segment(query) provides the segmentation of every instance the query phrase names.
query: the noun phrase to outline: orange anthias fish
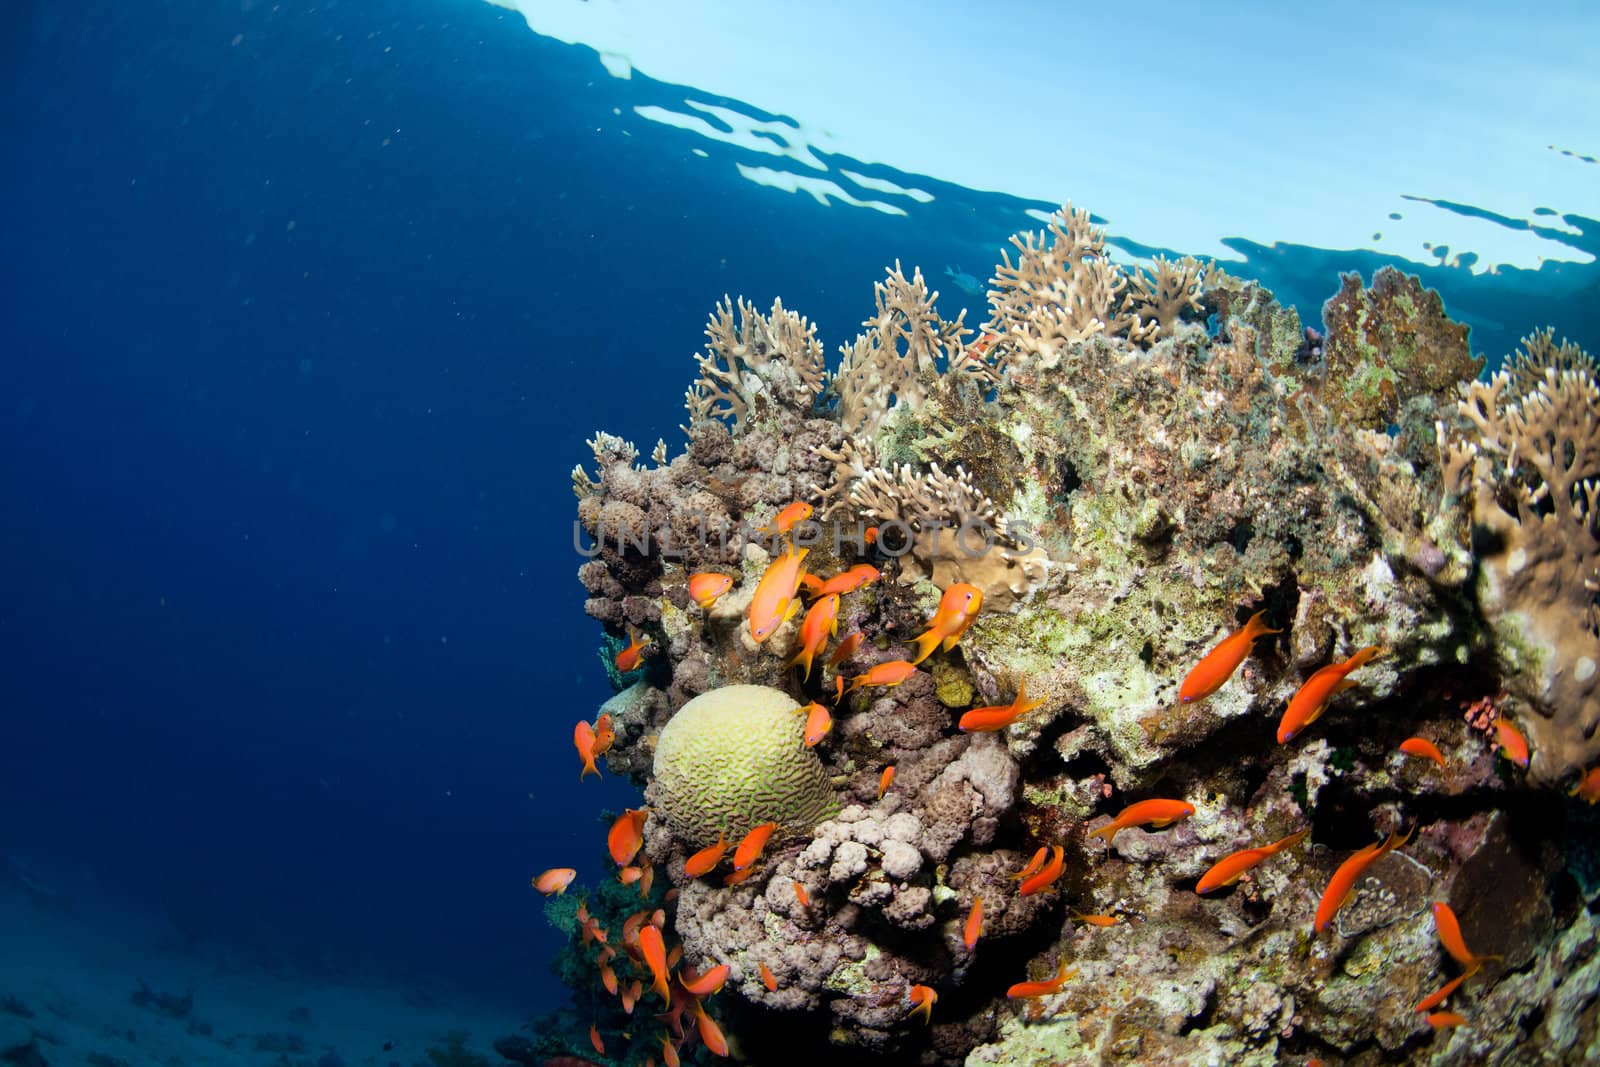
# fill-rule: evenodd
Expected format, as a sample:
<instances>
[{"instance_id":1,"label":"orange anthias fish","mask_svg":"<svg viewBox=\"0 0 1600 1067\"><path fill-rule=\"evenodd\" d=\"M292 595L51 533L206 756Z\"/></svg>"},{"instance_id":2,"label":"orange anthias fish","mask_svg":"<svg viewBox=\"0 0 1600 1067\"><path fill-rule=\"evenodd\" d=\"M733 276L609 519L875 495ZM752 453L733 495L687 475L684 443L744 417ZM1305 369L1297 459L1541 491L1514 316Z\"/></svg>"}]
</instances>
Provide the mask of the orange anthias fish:
<instances>
[{"instance_id":1,"label":"orange anthias fish","mask_svg":"<svg viewBox=\"0 0 1600 1067\"><path fill-rule=\"evenodd\" d=\"M546 895L562 895L576 877L576 870L569 868L553 868L543 872L532 880L532 886L540 892Z\"/></svg>"},{"instance_id":2,"label":"orange anthias fish","mask_svg":"<svg viewBox=\"0 0 1600 1067\"><path fill-rule=\"evenodd\" d=\"M599 969L603 985L611 995L617 995L619 991L619 984L615 972L608 962L601 964Z\"/></svg>"},{"instance_id":3,"label":"orange anthias fish","mask_svg":"<svg viewBox=\"0 0 1600 1067\"><path fill-rule=\"evenodd\" d=\"M1569 791L1569 795L1577 797L1592 805L1600 802L1600 766L1588 770L1575 786Z\"/></svg>"},{"instance_id":4,"label":"orange anthias fish","mask_svg":"<svg viewBox=\"0 0 1600 1067\"><path fill-rule=\"evenodd\" d=\"M1214 693L1224 685L1249 654L1254 640L1263 635L1281 633L1279 629L1270 628L1263 620L1265 610L1253 614L1242 628L1226 637L1204 656L1188 674L1180 686L1179 698L1182 703L1199 701Z\"/></svg>"},{"instance_id":5,"label":"orange anthias fish","mask_svg":"<svg viewBox=\"0 0 1600 1067\"><path fill-rule=\"evenodd\" d=\"M1398 747L1399 751L1410 756L1432 760L1441 768L1448 768L1442 753L1434 743L1426 739L1413 736L1402 741Z\"/></svg>"},{"instance_id":6,"label":"orange anthias fish","mask_svg":"<svg viewBox=\"0 0 1600 1067\"><path fill-rule=\"evenodd\" d=\"M1441 945L1470 975L1480 969L1485 962L1503 959L1497 955L1475 955L1465 946L1458 919L1449 905L1443 902L1437 902L1431 907Z\"/></svg>"},{"instance_id":7,"label":"orange anthias fish","mask_svg":"<svg viewBox=\"0 0 1600 1067\"><path fill-rule=\"evenodd\" d=\"M797 880L792 880L793 889L796 899L803 908L809 909L810 905L810 898L803 884Z\"/></svg>"},{"instance_id":8,"label":"orange anthias fish","mask_svg":"<svg viewBox=\"0 0 1600 1067\"><path fill-rule=\"evenodd\" d=\"M762 982L768 992L776 992L778 988L778 980L764 962L757 961Z\"/></svg>"},{"instance_id":9,"label":"orange anthias fish","mask_svg":"<svg viewBox=\"0 0 1600 1067\"><path fill-rule=\"evenodd\" d=\"M1465 980L1477 972L1473 970L1462 974L1448 982L1438 990L1426 997L1416 1005L1414 1010L1418 1012L1427 1012L1444 1002Z\"/></svg>"},{"instance_id":10,"label":"orange anthias fish","mask_svg":"<svg viewBox=\"0 0 1600 1067\"><path fill-rule=\"evenodd\" d=\"M637 670L641 663L644 649L650 644L650 637L642 634L631 623L626 626L629 644L615 655L614 662L619 672L626 673Z\"/></svg>"},{"instance_id":11,"label":"orange anthias fish","mask_svg":"<svg viewBox=\"0 0 1600 1067\"><path fill-rule=\"evenodd\" d=\"M698 878L712 871L721 860L727 849L727 842L724 834L719 834L718 842L698 851L688 858L685 864L685 874L691 878Z\"/></svg>"},{"instance_id":12,"label":"orange anthias fish","mask_svg":"<svg viewBox=\"0 0 1600 1067\"><path fill-rule=\"evenodd\" d=\"M1428 1014L1425 1018L1429 1025L1436 1030L1446 1029L1465 1025L1468 1021L1464 1016L1452 1011L1441 1011Z\"/></svg>"},{"instance_id":13,"label":"orange anthias fish","mask_svg":"<svg viewBox=\"0 0 1600 1067\"><path fill-rule=\"evenodd\" d=\"M1502 716L1495 720L1497 739L1501 754L1509 761L1525 769L1529 765L1530 755L1528 744L1523 734L1513 723Z\"/></svg>"},{"instance_id":14,"label":"orange anthias fish","mask_svg":"<svg viewBox=\"0 0 1600 1067\"><path fill-rule=\"evenodd\" d=\"M853 677L843 692L848 693L862 687L892 687L900 684L916 673L916 665L904 660L892 660L875 665L862 674Z\"/></svg>"},{"instance_id":15,"label":"orange anthias fish","mask_svg":"<svg viewBox=\"0 0 1600 1067\"><path fill-rule=\"evenodd\" d=\"M709 610L720 597L730 589L733 581L731 576L715 572L700 572L690 576L687 583L688 594L702 610Z\"/></svg>"},{"instance_id":16,"label":"orange anthias fish","mask_svg":"<svg viewBox=\"0 0 1600 1067\"><path fill-rule=\"evenodd\" d=\"M1018 694L1009 705L989 706L970 710L961 716L957 726L964 732L994 732L1009 726L1024 714L1043 705L1043 700L1027 700L1024 682L1019 684Z\"/></svg>"},{"instance_id":17,"label":"orange anthias fish","mask_svg":"<svg viewBox=\"0 0 1600 1067\"><path fill-rule=\"evenodd\" d=\"M857 564L823 582L816 593L823 596L835 593L846 594L854 591L880 578L880 570L869 564Z\"/></svg>"},{"instance_id":18,"label":"orange anthias fish","mask_svg":"<svg viewBox=\"0 0 1600 1067\"><path fill-rule=\"evenodd\" d=\"M699 1001L695 1001L693 1006L698 1032L702 1041L710 1052L719 1057L728 1057L730 1050L724 1034Z\"/></svg>"},{"instance_id":19,"label":"orange anthias fish","mask_svg":"<svg viewBox=\"0 0 1600 1067\"><path fill-rule=\"evenodd\" d=\"M664 1067L681 1067L681 1058L670 1034L663 1032L660 1036ZM646 1067L653 1067L653 1060L647 1060Z\"/></svg>"},{"instance_id":20,"label":"orange anthias fish","mask_svg":"<svg viewBox=\"0 0 1600 1067\"><path fill-rule=\"evenodd\" d=\"M785 665L791 667L798 665L803 667L803 678L808 681L813 659L825 646L827 642L837 631L840 596L836 593L829 593L816 601L806 613L800 629L800 649Z\"/></svg>"},{"instance_id":21,"label":"orange anthias fish","mask_svg":"<svg viewBox=\"0 0 1600 1067\"><path fill-rule=\"evenodd\" d=\"M1026 865L1017 873L1009 876L1011 880L1024 880L1038 871L1045 862L1049 851L1047 847L1041 846Z\"/></svg>"},{"instance_id":22,"label":"orange anthias fish","mask_svg":"<svg viewBox=\"0 0 1600 1067\"><path fill-rule=\"evenodd\" d=\"M628 866L638 853L642 845L642 831L649 813L647 808L626 810L613 824L608 834L608 846L611 856L618 866Z\"/></svg>"},{"instance_id":23,"label":"orange anthias fish","mask_svg":"<svg viewBox=\"0 0 1600 1067\"><path fill-rule=\"evenodd\" d=\"M849 659L860 647L864 639L863 634L858 631L845 636L828 660L830 666L835 666Z\"/></svg>"},{"instance_id":24,"label":"orange anthias fish","mask_svg":"<svg viewBox=\"0 0 1600 1067\"><path fill-rule=\"evenodd\" d=\"M580 779L591 774L600 775L595 763L596 754L595 747L597 738L593 728L586 720L579 720L574 729L574 744L583 762L583 767L580 773Z\"/></svg>"},{"instance_id":25,"label":"orange anthias fish","mask_svg":"<svg viewBox=\"0 0 1600 1067\"><path fill-rule=\"evenodd\" d=\"M1298 831L1268 845L1236 851L1215 864L1200 878L1195 888L1197 894L1203 895L1232 884L1248 871L1272 856L1297 844L1308 836L1311 831L1307 829Z\"/></svg>"},{"instance_id":26,"label":"orange anthias fish","mask_svg":"<svg viewBox=\"0 0 1600 1067\"><path fill-rule=\"evenodd\" d=\"M890 787L893 781L895 773L895 769L894 765L889 765L883 770L879 783L877 797L881 800Z\"/></svg>"},{"instance_id":27,"label":"orange anthias fish","mask_svg":"<svg viewBox=\"0 0 1600 1067\"><path fill-rule=\"evenodd\" d=\"M1314 673L1291 698L1279 725L1277 739L1280 744L1287 742L1321 715L1332 696L1355 685L1346 676L1378 655L1381 650L1376 646L1368 646L1359 650L1344 662L1323 667Z\"/></svg>"},{"instance_id":28,"label":"orange anthias fish","mask_svg":"<svg viewBox=\"0 0 1600 1067\"><path fill-rule=\"evenodd\" d=\"M747 833L736 848L733 863L734 871L742 871L754 863L761 853L774 831L778 829L779 824L775 822L766 822L755 827Z\"/></svg>"},{"instance_id":29,"label":"orange anthias fish","mask_svg":"<svg viewBox=\"0 0 1600 1067\"><path fill-rule=\"evenodd\" d=\"M811 504L801 501L794 501L782 508L768 525L762 529L761 533L767 536L782 536L787 534L799 523L810 519L814 510Z\"/></svg>"},{"instance_id":30,"label":"orange anthias fish","mask_svg":"<svg viewBox=\"0 0 1600 1067\"><path fill-rule=\"evenodd\" d=\"M909 996L913 1008L906 1014L911 1015L922 1013L926 1022L931 1024L931 1011L938 998L937 993L929 986L917 984L910 987Z\"/></svg>"},{"instance_id":31,"label":"orange anthias fish","mask_svg":"<svg viewBox=\"0 0 1600 1067\"><path fill-rule=\"evenodd\" d=\"M758 643L766 641L798 608L797 594L804 557L810 550L790 547L770 564L757 586L748 610L748 619L751 636Z\"/></svg>"},{"instance_id":32,"label":"orange anthias fish","mask_svg":"<svg viewBox=\"0 0 1600 1067\"><path fill-rule=\"evenodd\" d=\"M603 755L610 750L614 741L614 729L612 717L609 713L601 713L595 723L593 733L593 754L597 757Z\"/></svg>"},{"instance_id":33,"label":"orange anthias fish","mask_svg":"<svg viewBox=\"0 0 1600 1067\"><path fill-rule=\"evenodd\" d=\"M1055 976L1049 980L1035 981L1027 981L1015 984L1008 988L1006 996L1012 999L1041 997L1058 993L1063 985L1076 974L1077 968L1070 968L1062 961Z\"/></svg>"},{"instance_id":34,"label":"orange anthias fish","mask_svg":"<svg viewBox=\"0 0 1600 1067\"><path fill-rule=\"evenodd\" d=\"M679 974L679 981L687 991L696 996L708 996L719 992L723 987L731 969L726 963L712 967L703 974L697 974L686 969Z\"/></svg>"},{"instance_id":35,"label":"orange anthias fish","mask_svg":"<svg viewBox=\"0 0 1600 1067\"><path fill-rule=\"evenodd\" d=\"M910 662L914 664L920 663L938 646L948 651L959 641L981 609L983 598L981 591L968 583L955 583L944 591L939 606L924 632L915 639L916 654Z\"/></svg>"},{"instance_id":36,"label":"orange anthias fish","mask_svg":"<svg viewBox=\"0 0 1600 1067\"><path fill-rule=\"evenodd\" d=\"M1125 920L1120 916L1114 915L1074 913L1070 916L1073 920L1083 922L1101 928L1108 928L1123 924Z\"/></svg>"},{"instance_id":37,"label":"orange anthias fish","mask_svg":"<svg viewBox=\"0 0 1600 1067\"><path fill-rule=\"evenodd\" d=\"M813 701L804 708L797 709L806 713L803 741L805 747L814 747L832 729L833 721L828 709L819 703Z\"/></svg>"},{"instance_id":38,"label":"orange anthias fish","mask_svg":"<svg viewBox=\"0 0 1600 1067\"><path fill-rule=\"evenodd\" d=\"M1118 831L1134 826L1147 825L1160 829L1194 814L1194 807L1186 802L1167 799L1153 799L1135 803L1126 807L1109 823L1090 833L1090 837L1105 836L1108 848Z\"/></svg>"},{"instance_id":39,"label":"orange anthias fish","mask_svg":"<svg viewBox=\"0 0 1600 1067\"><path fill-rule=\"evenodd\" d=\"M665 947L661 932L655 925L645 924L639 929L639 940L641 953L653 977L652 988L666 1002L670 1005L671 997Z\"/></svg>"},{"instance_id":40,"label":"orange anthias fish","mask_svg":"<svg viewBox=\"0 0 1600 1067\"><path fill-rule=\"evenodd\" d=\"M972 951L980 936L983 918L983 910L982 897L976 898L963 927L963 940L966 947Z\"/></svg>"},{"instance_id":41,"label":"orange anthias fish","mask_svg":"<svg viewBox=\"0 0 1600 1067\"><path fill-rule=\"evenodd\" d=\"M605 1055L605 1048L596 1024L592 1023L589 1032L590 1041L592 1046L598 1054Z\"/></svg>"},{"instance_id":42,"label":"orange anthias fish","mask_svg":"<svg viewBox=\"0 0 1600 1067\"><path fill-rule=\"evenodd\" d=\"M1049 861L1036 873L1024 880L1019 888L1019 895L1026 896L1042 891L1057 881L1063 872L1064 849L1060 844L1052 847L1052 855Z\"/></svg>"},{"instance_id":43,"label":"orange anthias fish","mask_svg":"<svg viewBox=\"0 0 1600 1067\"><path fill-rule=\"evenodd\" d=\"M642 993L642 985L640 981L635 979L622 989L619 995L625 1013L631 1015L634 1007Z\"/></svg>"},{"instance_id":44,"label":"orange anthias fish","mask_svg":"<svg viewBox=\"0 0 1600 1067\"><path fill-rule=\"evenodd\" d=\"M1314 922L1314 931L1319 934L1332 920L1340 909L1354 896L1356 883L1370 866L1383 856L1406 843L1412 835L1409 831L1403 836L1397 832L1392 833L1382 842L1367 846L1344 861L1336 870L1319 903Z\"/></svg>"}]
</instances>

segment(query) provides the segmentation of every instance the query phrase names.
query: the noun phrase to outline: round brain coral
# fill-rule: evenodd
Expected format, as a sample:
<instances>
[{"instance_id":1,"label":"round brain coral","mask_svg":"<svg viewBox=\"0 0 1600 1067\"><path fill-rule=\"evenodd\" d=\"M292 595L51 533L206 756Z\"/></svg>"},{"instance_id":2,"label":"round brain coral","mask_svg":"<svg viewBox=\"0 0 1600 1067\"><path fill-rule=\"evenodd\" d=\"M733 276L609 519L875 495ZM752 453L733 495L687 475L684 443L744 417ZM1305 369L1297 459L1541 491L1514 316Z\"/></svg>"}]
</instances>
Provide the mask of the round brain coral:
<instances>
[{"instance_id":1,"label":"round brain coral","mask_svg":"<svg viewBox=\"0 0 1600 1067\"><path fill-rule=\"evenodd\" d=\"M686 703L661 730L654 754L654 805L680 839L697 847L714 843L721 831L733 843L758 824L774 820L786 831L806 830L833 814L838 805L829 778L816 754L803 744L804 716L797 714L797 701L779 690L757 685L730 685L706 692Z\"/></svg>"}]
</instances>

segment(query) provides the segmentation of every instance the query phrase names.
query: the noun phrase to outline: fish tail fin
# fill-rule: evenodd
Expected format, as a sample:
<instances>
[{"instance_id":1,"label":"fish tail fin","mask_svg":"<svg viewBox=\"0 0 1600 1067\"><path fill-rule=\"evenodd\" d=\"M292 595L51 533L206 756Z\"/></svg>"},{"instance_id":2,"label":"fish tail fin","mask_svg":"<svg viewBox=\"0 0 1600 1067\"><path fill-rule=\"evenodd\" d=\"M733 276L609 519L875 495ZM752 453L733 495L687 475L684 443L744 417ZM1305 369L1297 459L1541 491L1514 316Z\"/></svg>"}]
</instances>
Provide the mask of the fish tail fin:
<instances>
[{"instance_id":1,"label":"fish tail fin","mask_svg":"<svg viewBox=\"0 0 1600 1067\"><path fill-rule=\"evenodd\" d=\"M919 664L928 657L944 638L936 629L930 629L914 639L913 643L917 650L916 655L909 661L914 665Z\"/></svg>"},{"instance_id":2,"label":"fish tail fin","mask_svg":"<svg viewBox=\"0 0 1600 1067\"><path fill-rule=\"evenodd\" d=\"M1346 661L1347 668L1353 670L1365 664L1380 655L1384 652L1379 645L1362 647Z\"/></svg>"},{"instance_id":3,"label":"fish tail fin","mask_svg":"<svg viewBox=\"0 0 1600 1067\"><path fill-rule=\"evenodd\" d=\"M815 649L809 646L805 646L786 662L786 668L792 668L798 666L803 667L803 680L808 682L813 660L815 653Z\"/></svg>"},{"instance_id":4,"label":"fish tail fin","mask_svg":"<svg viewBox=\"0 0 1600 1067\"><path fill-rule=\"evenodd\" d=\"M1271 627L1264 619L1266 609L1259 610L1247 620L1244 628L1248 641L1264 635L1281 633L1282 629Z\"/></svg>"},{"instance_id":5,"label":"fish tail fin","mask_svg":"<svg viewBox=\"0 0 1600 1067\"><path fill-rule=\"evenodd\" d=\"M585 760L583 768L580 774L580 781L592 773L597 777L601 776L596 765L593 756Z\"/></svg>"},{"instance_id":6,"label":"fish tail fin","mask_svg":"<svg viewBox=\"0 0 1600 1067\"><path fill-rule=\"evenodd\" d=\"M1108 845L1119 828L1114 821L1089 833L1088 837L1092 838L1104 836Z\"/></svg>"}]
</instances>

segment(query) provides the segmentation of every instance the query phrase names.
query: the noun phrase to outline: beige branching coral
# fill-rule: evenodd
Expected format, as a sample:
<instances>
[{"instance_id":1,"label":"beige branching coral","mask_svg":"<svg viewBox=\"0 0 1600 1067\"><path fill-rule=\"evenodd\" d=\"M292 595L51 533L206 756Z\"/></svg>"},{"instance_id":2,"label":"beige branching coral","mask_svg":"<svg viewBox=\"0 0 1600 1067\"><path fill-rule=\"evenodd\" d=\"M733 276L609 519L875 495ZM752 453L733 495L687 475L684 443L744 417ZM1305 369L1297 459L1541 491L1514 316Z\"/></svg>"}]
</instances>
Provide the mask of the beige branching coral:
<instances>
[{"instance_id":1,"label":"beige branching coral","mask_svg":"<svg viewBox=\"0 0 1600 1067\"><path fill-rule=\"evenodd\" d=\"M768 396L785 405L807 409L822 390L826 369L824 351L809 320L784 308L780 300L775 300L770 315L763 315L742 297L737 304L738 322L735 326L733 302L726 296L713 313L706 330L708 340L706 353L696 357L701 374L685 395L691 423L712 418L732 419L736 433L743 427L760 395Z\"/></svg>"},{"instance_id":2,"label":"beige branching coral","mask_svg":"<svg viewBox=\"0 0 1600 1067\"><path fill-rule=\"evenodd\" d=\"M830 388L837 397L841 424L852 435L869 438L876 434L892 407L901 404L919 406L934 375L942 369L993 380L994 370L986 360L965 358L961 337L971 331L963 325L964 311L952 322L944 320L934 307L938 293L929 290L919 268L908 281L897 262L885 280L874 284L876 313L863 323L865 331L841 349L841 368L831 377Z\"/></svg>"},{"instance_id":3,"label":"beige branching coral","mask_svg":"<svg viewBox=\"0 0 1600 1067\"><path fill-rule=\"evenodd\" d=\"M1015 265L1004 251L990 291L991 316L984 330L1000 338L1004 351L1001 359L1005 370L1026 368L1055 369L1071 347L1099 334L1125 336L1136 342L1151 342L1174 327L1184 310L1198 311L1205 269L1192 258L1174 262L1159 256L1153 275L1124 271L1109 259L1103 230L1093 225L1088 212L1067 205L1051 218L1045 232L1021 233L1010 238L1018 256Z\"/></svg>"},{"instance_id":4,"label":"beige branching coral","mask_svg":"<svg viewBox=\"0 0 1600 1067\"><path fill-rule=\"evenodd\" d=\"M1448 489L1471 502L1473 523L1485 532L1477 551L1482 565L1480 596L1519 695L1540 713L1528 722L1536 754L1535 773L1550 781L1600 758L1600 542L1600 388L1593 359L1573 344L1553 345L1549 331L1525 338L1522 350L1493 378L1464 386L1460 411L1474 432L1443 447Z\"/></svg>"},{"instance_id":5,"label":"beige branching coral","mask_svg":"<svg viewBox=\"0 0 1600 1067\"><path fill-rule=\"evenodd\" d=\"M959 466L953 474L947 474L935 462L927 474L919 474L908 464L893 470L873 469L857 480L850 490L850 501L863 516L880 522L897 521L905 523L914 533L943 528L952 529L967 527L999 530L1001 513L994 503L973 484L970 474Z\"/></svg>"}]
</instances>

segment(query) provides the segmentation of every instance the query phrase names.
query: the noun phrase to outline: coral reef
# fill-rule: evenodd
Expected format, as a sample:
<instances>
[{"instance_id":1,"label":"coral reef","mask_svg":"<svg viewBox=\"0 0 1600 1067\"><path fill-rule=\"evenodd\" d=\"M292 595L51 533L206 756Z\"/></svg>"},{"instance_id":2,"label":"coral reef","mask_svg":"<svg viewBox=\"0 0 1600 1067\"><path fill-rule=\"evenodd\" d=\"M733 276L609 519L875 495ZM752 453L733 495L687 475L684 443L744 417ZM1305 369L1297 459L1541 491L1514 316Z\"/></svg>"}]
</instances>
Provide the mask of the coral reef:
<instances>
[{"instance_id":1,"label":"coral reef","mask_svg":"<svg viewBox=\"0 0 1600 1067\"><path fill-rule=\"evenodd\" d=\"M648 466L630 443L597 434L594 473L574 472L580 523L595 546L579 574L612 648L627 623L650 631L658 647L638 676L614 677L612 769L647 787L643 858L673 889L652 920L695 974L728 967L718 1004L734 1054L770 1063L811 1057L932 1064L1579 1062L1600 1050L1600 952L1589 898L1597 892L1575 802L1549 787L1596 761L1599 427L1594 363L1543 333L1488 382L1436 296L1397 272L1344 280L1318 334L1257 285L1189 260L1129 269L1114 263L1088 213L1067 207L1041 233L1018 236L990 283L990 316L979 333L940 317L921 273L894 268L875 288L875 310L829 376L805 319L725 300L713 317L680 455L658 446ZM880 580L842 594L836 633L864 638L804 677L786 666L799 648L799 617L758 643L746 618L779 550L769 523L791 500L811 503L819 520L791 532L817 582L866 562ZM1416 1004L1460 971L1432 916L1439 903L1455 909L1466 943L1489 960L1449 1000L1469 1025L1436 1030ZM1179 683L1202 656L1259 611L1271 625L1214 693L1185 701ZM918 664L911 644L955 582L982 598L971 628ZM1317 671L1363 650L1359 664L1286 744L1274 738L1279 714ZM785 828L731 872L705 846L770 820ZM1196 884L1220 859L1289 838L1217 891ZM1495 721L1525 727L1535 756L1527 772L1495 751ZM594 946L575 945L561 972L578 988L596 989ZM705 608L686 594L690 574L725 573L733 586ZM1161 799L1177 821L1145 818L1112 835L1106 817ZM993 732L963 732L963 712L1027 706ZM833 730L803 743L800 704L831 706ZM1398 750L1417 735L1440 749L1444 767ZM1006 991L1051 973L1069 977L1031 994ZM1353 870L1349 901L1327 888Z\"/></svg>"}]
</instances>

